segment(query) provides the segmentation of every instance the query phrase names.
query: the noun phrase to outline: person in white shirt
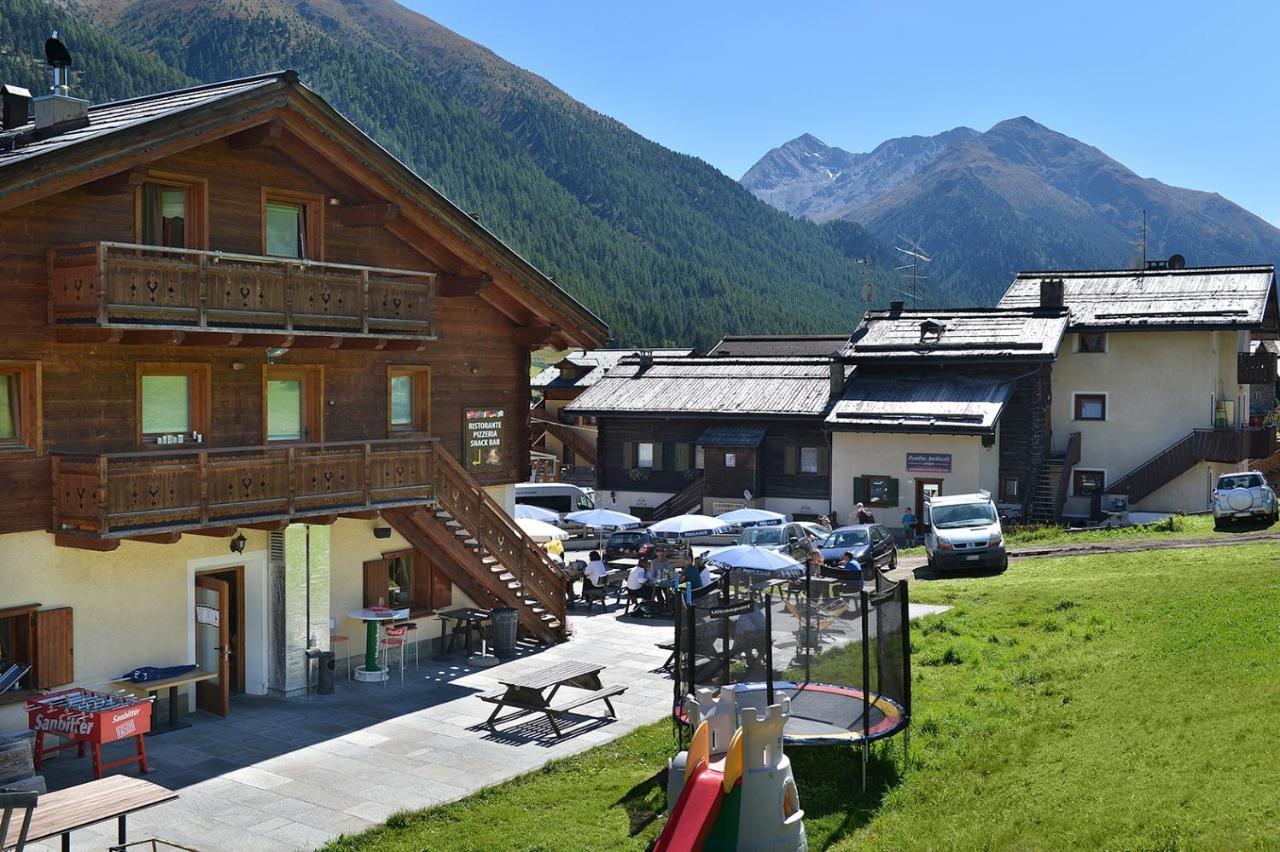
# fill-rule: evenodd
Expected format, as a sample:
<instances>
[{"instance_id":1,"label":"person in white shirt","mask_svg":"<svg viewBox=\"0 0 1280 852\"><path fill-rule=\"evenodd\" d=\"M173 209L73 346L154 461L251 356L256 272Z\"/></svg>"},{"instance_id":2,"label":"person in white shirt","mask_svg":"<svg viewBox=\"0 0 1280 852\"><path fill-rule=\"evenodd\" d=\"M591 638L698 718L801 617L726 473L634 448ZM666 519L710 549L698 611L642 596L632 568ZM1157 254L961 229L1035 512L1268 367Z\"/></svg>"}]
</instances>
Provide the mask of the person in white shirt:
<instances>
[{"instance_id":1,"label":"person in white shirt","mask_svg":"<svg viewBox=\"0 0 1280 852\"><path fill-rule=\"evenodd\" d=\"M584 572L584 583L589 583L594 587L603 587L608 570L601 558L599 551L591 551L588 564ZM587 587L584 584L584 596Z\"/></svg>"},{"instance_id":2,"label":"person in white shirt","mask_svg":"<svg viewBox=\"0 0 1280 852\"><path fill-rule=\"evenodd\" d=\"M649 597L649 589L648 585L649 573L648 559L641 558L636 565L631 568L627 576L625 583L628 594L628 609L641 610Z\"/></svg>"},{"instance_id":3,"label":"person in white shirt","mask_svg":"<svg viewBox=\"0 0 1280 852\"><path fill-rule=\"evenodd\" d=\"M705 587L715 582L709 566L705 564L702 556L697 556L694 561L694 567L699 570L699 587Z\"/></svg>"}]
</instances>

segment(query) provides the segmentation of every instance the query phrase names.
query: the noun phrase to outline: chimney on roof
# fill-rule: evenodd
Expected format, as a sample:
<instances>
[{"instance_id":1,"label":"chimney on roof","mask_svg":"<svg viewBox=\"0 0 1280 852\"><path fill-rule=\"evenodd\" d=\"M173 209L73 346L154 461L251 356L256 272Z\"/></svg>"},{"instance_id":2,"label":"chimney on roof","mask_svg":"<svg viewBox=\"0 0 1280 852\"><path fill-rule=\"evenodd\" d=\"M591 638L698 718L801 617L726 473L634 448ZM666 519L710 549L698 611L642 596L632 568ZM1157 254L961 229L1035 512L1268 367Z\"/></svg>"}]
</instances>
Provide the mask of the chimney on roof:
<instances>
[{"instance_id":1,"label":"chimney on roof","mask_svg":"<svg viewBox=\"0 0 1280 852\"><path fill-rule=\"evenodd\" d=\"M1064 308L1064 279L1060 278L1043 278L1040 282L1040 299L1039 303L1041 308Z\"/></svg>"},{"instance_id":2,"label":"chimney on roof","mask_svg":"<svg viewBox=\"0 0 1280 852\"><path fill-rule=\"evenodd\" d=\"M845 378L844 364L840 361L838 357L833 357L830 363L830 370L829 399L833 400L842 397L844 388Z\"/></svg>"},{"instance_id":3,"label":"chimney on roof","mask_svg":"<svg viewBox=\"0 0 1280 852\"><path fill-rule=\"evenodd\" d=\"M902 312L904 308L904 301L900 300L890 301L889 310L890 316L899 316Z\"/></svg>"},{"instance_id":4,"label":"chimney on roof","mask_svg":"<svg viewBox=\"0 0 1280 852\"><path fill-rule=\"evenodd\" d=\"M30 91L24 88L9 84L4 84L0 89L0 130L8 130L20 127L27 122L32 97Z\"/></svg>"},{"instance_id":5,"label":"chimney on roof","mask_svg":"<svg viewBox=\"0 0 1280 852\"><path fill-rule=\"evenodd\" d=\"M934 318L929 318L924 320L920 324L920 341L925 342L928 337L932 337L936 340L939 340L947 328L947 322Z\"/></svg>"},{"instance_id":6,"label":"chimney on roof","mask_svg":"<svg viewBox=\"0 0 1280 852\"><path fill-rule=\"evenodd\" d=\"M642 373L648 370L653 365L654 359L653 351L649 349L642 349L637 352L639 364L637 373Z\"/></svg>"},{"instance_id":7,"label":"chimney on roof","mask_svg":"<svg viewBox=\"0 0 1280 852\"><path fill-rule=\"evenodd\" d=\"M69 69L71 65L71 54L58 38L56 29L45 43L46 59L53 72L53 84L50 94L34 98L35 127L38 135L49 135L86 125L88 121L88 100L69 97Z\"/></svg>"}]
</instances>

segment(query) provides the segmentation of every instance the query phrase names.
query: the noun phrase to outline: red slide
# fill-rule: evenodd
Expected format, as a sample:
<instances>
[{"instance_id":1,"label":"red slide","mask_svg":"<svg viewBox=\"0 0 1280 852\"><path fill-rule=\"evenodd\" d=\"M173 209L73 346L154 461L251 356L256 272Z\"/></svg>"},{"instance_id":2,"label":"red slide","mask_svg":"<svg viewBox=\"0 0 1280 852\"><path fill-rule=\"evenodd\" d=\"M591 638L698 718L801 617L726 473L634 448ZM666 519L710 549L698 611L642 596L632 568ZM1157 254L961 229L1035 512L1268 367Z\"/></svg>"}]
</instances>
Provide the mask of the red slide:
<instances>
[{"instance_id":1,"label":"red slide","mask_svg":"<svg viewBox=\"0 0 1280 852\"><path fill-rule=\"evenodd\" d=\"M667 823L654 848L654 852L694 852L701 849L716 820L724 797L723 788L723 774L710 769L703 760L696 767L686 783Z\"/></svg>"}]
</instances>

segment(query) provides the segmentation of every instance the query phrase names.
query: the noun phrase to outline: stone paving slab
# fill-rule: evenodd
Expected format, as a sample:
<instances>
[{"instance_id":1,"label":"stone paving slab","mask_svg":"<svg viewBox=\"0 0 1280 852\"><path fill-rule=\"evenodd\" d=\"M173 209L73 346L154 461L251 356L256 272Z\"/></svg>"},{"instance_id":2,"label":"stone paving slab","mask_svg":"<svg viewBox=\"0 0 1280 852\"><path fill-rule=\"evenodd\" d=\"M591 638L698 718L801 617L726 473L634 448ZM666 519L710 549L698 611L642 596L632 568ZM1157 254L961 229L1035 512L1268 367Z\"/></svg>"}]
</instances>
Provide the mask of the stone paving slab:
<instances>
[{"instance_id":1,"label":"stone paving slab","mask_svg":"<svg viewBox=\"0 0 1280 852\"><path fill-rule=\"evenodd\" d=\"M444 663L424 658L421 669L407 669L403 688L396 677L387 687L338 680L335 695L286 700L243 696L234 699L228 719L197 712L193 727L147 740L153 771L146 777L180 792L179 800L130 817L130 839L160 838L205 852L312 849L346 833L361 832L401 810L419 809L451 801L611 740L670 714L672 682L659 668L669 655L654 644L671 639L671 621L618 618L616 609L608 614L572 614L573 640L549 648L529 647L499 667L475 671L459 661ZM493 707L475 696L496 686L499 675L530 673L568 660L604 664L603 683L627 685L628 691L612 700L619 718L612 720L581 714L562 725L567 736L557 739L542 714L528 714L490 728L484 724ZM66 752L46 764L46 780L53 790L90 780L89 764ZM103 849L115 842L114 823L74 832L73 849ZM912 617L946 609L912 605ZM27 847L52 852L57 842Z\"/></svg>"}]
</instances>

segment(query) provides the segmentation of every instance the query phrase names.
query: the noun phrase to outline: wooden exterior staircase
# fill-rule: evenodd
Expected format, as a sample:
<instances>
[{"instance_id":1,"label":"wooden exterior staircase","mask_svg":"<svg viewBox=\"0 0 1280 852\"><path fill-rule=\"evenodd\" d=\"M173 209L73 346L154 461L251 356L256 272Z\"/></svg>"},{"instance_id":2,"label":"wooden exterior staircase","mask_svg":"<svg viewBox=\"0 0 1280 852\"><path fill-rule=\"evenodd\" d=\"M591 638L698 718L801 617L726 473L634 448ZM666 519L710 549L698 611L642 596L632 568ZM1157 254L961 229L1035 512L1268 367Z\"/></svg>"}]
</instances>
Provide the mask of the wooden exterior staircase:
<instances>
[{"instance_id":1,"label":"wooden exterior staircase","mask_svg":"<svg viewBox=\"0 0 1280 852\"><path fill-rule=\"evenodd\" d=\"M1276 434L1273 428L1230 430L1198 429L1166 448L1115 482L1109 484L1104 491L1108 494L1127 495L1131 504L1142 500L1198 463L1205 462L1235 463L1248 459L1265 459L1275 454Z\"/></svg>"},{"instance_id":2,"label":"wooden exterior staircase","mask_svg":"<svg viewBox=\"0 0 1280 852\"><path fill-rule=\"evenodd\" d=\"M1064 454L1047 456L1042 463L1036 489L1032 497L1027 518L1034 523L1051 524L1059 522L1067 496L1069 481L1068 472L1080 461L1081 443L1081 434L1077 432L1070 434Z\"/></svg>"},{"instance_id":3,"label":"wooden exterior staircase","mask_svg":"<svg viewBox=\"0 0 1280 852\"><path fill-rule=\"evenodd\" d=\"M480 606L508 606L517 610L520 626L527 635L551 644L567 638L565 583L561 571L451 455L441 452L434 454L433 481L437 502L434 507L412 507L383 511L386 522L425 555Z\"/></svg>"},{"instance_id":4,"label":"wooden exterior staircase","mask_svg":"<svg viewBox=\"0 0 1280 852\"><path fill-rule=\"evenodd\" d=\"M532 409L530 415L531 427L541 426L545 434L550 434L567 446L581 459L591 466L597 465L597 451L595 445L582 434L581 428L562 423L537 409Z\"/></svg>"},{"instance_id":5,"label":"wooden exterior staircase","mask_svg":"<svg viewBox=\"0 0 1280 852\"><path fill-rule=\"evenodd\" d=\"M656 521L675 516L692 512L701 513L706 490L706 483L701 471L697 471L695 477L682 489L657 506L649 516L647 521Z\"/></svg>"}]
</instances>

